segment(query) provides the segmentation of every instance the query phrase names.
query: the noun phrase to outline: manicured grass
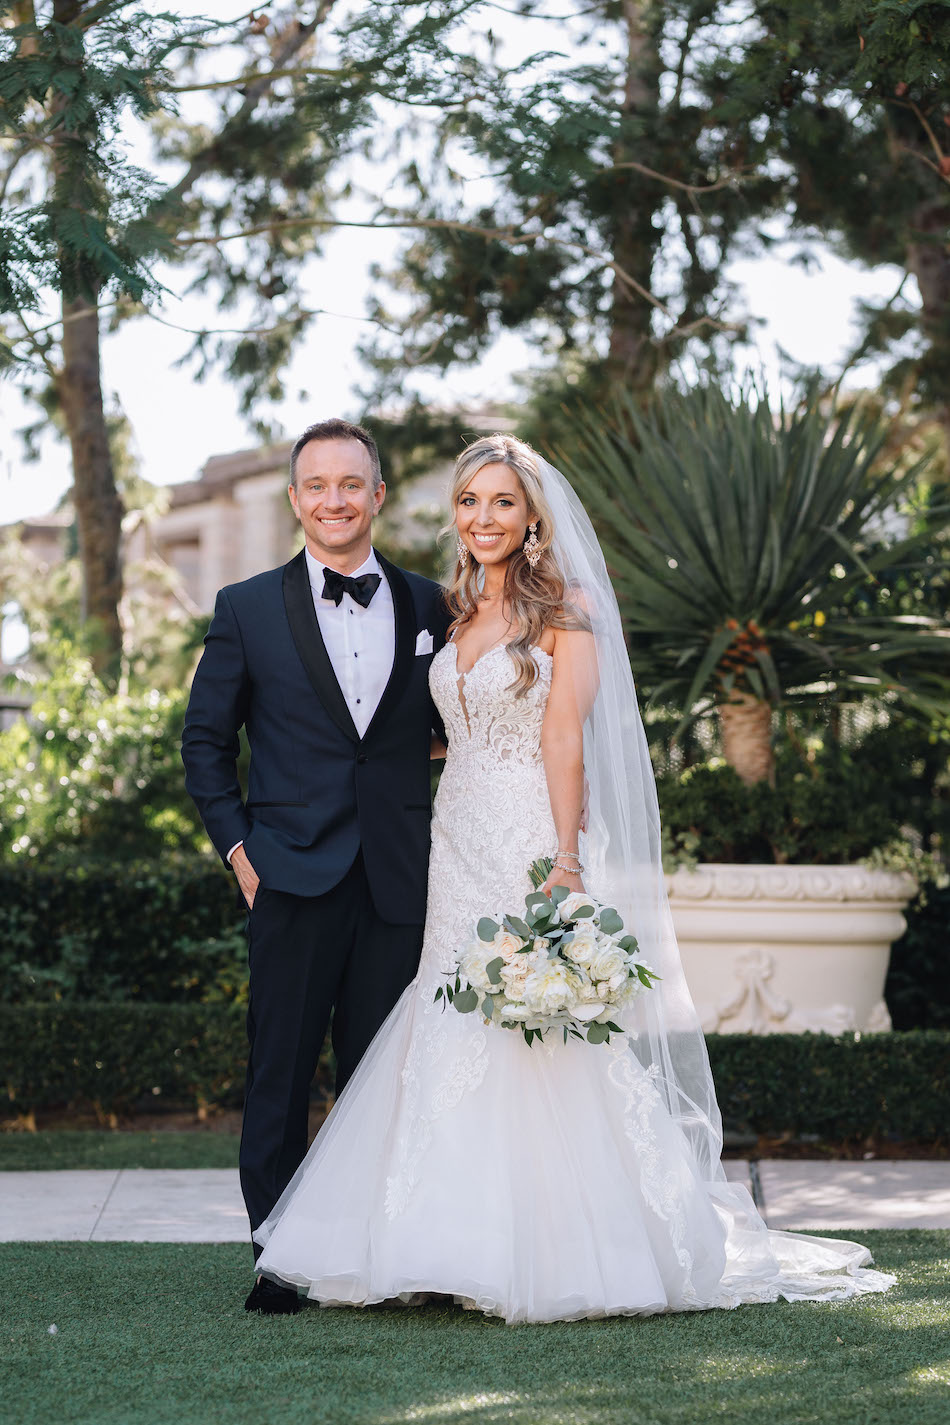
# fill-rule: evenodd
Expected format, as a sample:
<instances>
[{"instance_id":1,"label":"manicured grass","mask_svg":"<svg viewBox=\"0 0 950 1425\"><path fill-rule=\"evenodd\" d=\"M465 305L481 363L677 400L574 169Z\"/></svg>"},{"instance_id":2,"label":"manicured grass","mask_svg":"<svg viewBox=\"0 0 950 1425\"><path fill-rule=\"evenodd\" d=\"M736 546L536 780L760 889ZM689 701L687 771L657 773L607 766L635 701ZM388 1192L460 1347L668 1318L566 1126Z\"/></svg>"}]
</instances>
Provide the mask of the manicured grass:
<instances>
[{"instance_id":1,"label":"manicured grass","mask_svg":"<svg viewBox=\"0 0 950 1425\"><path fill-rule=\"evenodd\" d=\"M26 1425L52 1421L102 1425L182 1425L409 1425L409 1421L446 1425L698 1425L725 1418L733 1425L947 1425L950 1383L950 1232L861 1232L881 1266L899 1273L899 1285L888 1294L848 1303L777 1305L722 1312L511 1328L473 1313L432 1307L406 1311L305 1309L297 1318L250 1318L241 1305L251 1276L248 1249L238 1246L98 1244L10 1244L0 1247L3 1294L0 1360L0 1417Z\"/></svg>"},{"instance_id":2,"label":"manicured grass","mask_svg":"<svg viewBox=\"0 0 950 1425\"><path fill-rule=\"evenodd\" d=\"M229 1168L237 1166L239 1138L232 1133L216 1132L52 1130L34 1133L8 1132L0 1134L0 1171L87 1168L119 1169L132 1168Z\"/></svg>"}]
</instances>

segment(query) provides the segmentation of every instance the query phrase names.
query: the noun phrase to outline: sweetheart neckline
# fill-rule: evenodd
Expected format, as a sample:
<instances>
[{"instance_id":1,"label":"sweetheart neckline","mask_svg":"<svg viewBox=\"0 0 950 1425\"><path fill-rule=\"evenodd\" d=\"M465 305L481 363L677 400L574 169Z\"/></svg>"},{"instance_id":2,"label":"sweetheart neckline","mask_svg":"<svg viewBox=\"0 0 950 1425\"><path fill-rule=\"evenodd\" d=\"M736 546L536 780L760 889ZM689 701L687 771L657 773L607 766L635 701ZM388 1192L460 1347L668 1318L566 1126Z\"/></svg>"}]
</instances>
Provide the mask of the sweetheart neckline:
<instances>
[{"instance_id":1,"label":"sweetheart neckline","mask_svg":"<svg viewBox=\"0 0 950 1425\"><path fill-rule=\"evenodd\" d=\"M466 679L482 661L495 651L506 648L516 640L512 639L497 642L480 655L467 670L459 670L458 661L458 648L456 643L450 639L447 646L453 647L455 655L455 663L457 678ZM538 645L533 645L529 651L539 653L548 658L553 660L553 655L549 653Z\"/></svg>"}]
</instances>

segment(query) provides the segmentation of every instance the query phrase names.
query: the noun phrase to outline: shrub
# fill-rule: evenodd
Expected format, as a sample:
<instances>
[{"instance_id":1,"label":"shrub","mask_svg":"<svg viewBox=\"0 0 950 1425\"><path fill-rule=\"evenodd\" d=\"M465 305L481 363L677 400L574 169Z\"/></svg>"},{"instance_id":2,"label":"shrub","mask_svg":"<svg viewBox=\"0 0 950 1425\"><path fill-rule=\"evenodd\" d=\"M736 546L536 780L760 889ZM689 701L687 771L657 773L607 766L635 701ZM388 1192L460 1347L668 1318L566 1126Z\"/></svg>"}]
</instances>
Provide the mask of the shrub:
<instances>
[{"instance_id":1,"label":"shrub","mask_svg":"<svg viewBox=\"0 0 950 1425\"><path fill-rule=\"evenodd\" d=\"M247 1049L243 1013L230 1005L88 1004L0 1005L0 1078L12 1107L21 1114L45 1107L92 1102L108 1113L128 1110L144 1097L193 1105L204 1102L228 1105L241 1103Z\"/></svg>"},{"instance_id":2,"label":"shrub","mask_svg":"<svg viewBox=\"0 0 950 1425\"><path fill-rule=\"evenodd\" d=\"M93 1004L0 1005L0 1078L12 1107L22 1114L45 1108L92 1101L105 1113L126 1111L141 1102L234 1105L241 1101L246 1050L243 1014L231 1005ZM883 1135L927 1143L946 1137L950 1120L950 1032L922 1031L865 1036L791 1035L712 1035L708 1042L718 1096L727 1127L771 1136L813 1134L835 1142ZM332 1060L326 1047L317 1073L317 1086L326 1094L332 1083Z\"/></svg>"},{"instance_id":3,"label":"shrub","mask_svg":"<svg viewBox=\"0 0 950 1425\"><path fill-rule=\"evenodd\" d=\"M947 795L941 780L946 763L946 744L930 745L928 729L905 723L877 728L850 746L828 738L807 750L785 739L776 749L774 786L762 781L748 787L725 762L702 764L658 777L658 793L667 843L691 847L699 860L712 862L845 863L856 861L900 839L904 828L911 827L926 846L948 832Z\"/></svg>"},{"instance_id":4,"label":"shrub","mask_svg":"<svg viewBox=\"0 0 950 1425\"><path fill-rule=\"evenodd\" d=\"M885 993L895 1030L919 1028L950 1030L950 888L925 885L906 911L907 931L893 946Z\"/></svg>"},{"instance_id":5,"label":"shrub","mask_svg":"<svg viewBox=\"0 0 950 1425\"><path fill-rule=\"evenodd\" d=\"M193 857L150 863L21 862L11 866L0 863L0 1000L69 1000L181 1002L242 999L245 995L246 947L242 930L244 919L233 880L217 862Z\"/></svg>"},{"instance_id":6,"label":"shrub","mask_svg":"<svg viewBox=\"0 0 950 1425\"><path fill-rule=\"evenodd\" d=\"M205 842L196 811L185 792L179 750L187 693L181 689L170 692L148 686L112 693L93 673L88 662L64 646L57 651L54 668L47 676L19 684L32 700L29 716L0 731L0 856L17 860L63 850L79 850L84 854L101 847L113 856L160 855L176 849L195 850Z\"/></svg>"},{"instance_id":7,"label":"shrub","mask_svg":"<svg viewBox=\"0 0 950 1425\"><path fill-rule=\"evenodd\" d=\"M726 1126L770 1136L810 1134L835 1142L881 1135L924 1143L946 1138L950 1124L950 1033L936 1030L870 1035L711 1035L707 1041L720 1105Z\"/></svg>"}]
</instances>

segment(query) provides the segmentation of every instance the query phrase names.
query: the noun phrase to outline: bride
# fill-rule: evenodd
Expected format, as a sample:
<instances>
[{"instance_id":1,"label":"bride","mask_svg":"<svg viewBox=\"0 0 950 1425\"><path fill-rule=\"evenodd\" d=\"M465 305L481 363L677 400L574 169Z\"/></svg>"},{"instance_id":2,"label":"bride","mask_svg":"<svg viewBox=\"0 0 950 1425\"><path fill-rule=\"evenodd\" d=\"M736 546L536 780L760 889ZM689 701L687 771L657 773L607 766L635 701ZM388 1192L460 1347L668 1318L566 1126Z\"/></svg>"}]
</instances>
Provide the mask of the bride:
<instances>
[{"instance_id":1,"label":"bride","mask_svg":"<svg viewBox=\"0 0 950 1425\"><path fill-rule=\"evenodd\" d=\"M361 1305L433 1292L512 1323L724 1307L777 1300L842 1298L886 1289L895 1279L866 1267L870 1253L856 1244L768 1230L743 1186L726 1181L720 1164L721 1128L704 1042L683 978L662 876L656 791L615 599L590 521L565 479L522 441L498 434L477 440L459 457L451 492L458 555L447 595L454 618L449 640L430 665L431 690L447 731L447 757L434 808L426 931L419 972L387 1019L270 1217L255 1233L261 1274L327 1305ZM582 889L616 907L661 981L624 1013L623 1034L598 1047L572 1039L527 1045L522 1035L456 1012L435 997L482 916L523 910L531 861L548 854L555 862L544 888Z\"/></svg>"}]
</instances>

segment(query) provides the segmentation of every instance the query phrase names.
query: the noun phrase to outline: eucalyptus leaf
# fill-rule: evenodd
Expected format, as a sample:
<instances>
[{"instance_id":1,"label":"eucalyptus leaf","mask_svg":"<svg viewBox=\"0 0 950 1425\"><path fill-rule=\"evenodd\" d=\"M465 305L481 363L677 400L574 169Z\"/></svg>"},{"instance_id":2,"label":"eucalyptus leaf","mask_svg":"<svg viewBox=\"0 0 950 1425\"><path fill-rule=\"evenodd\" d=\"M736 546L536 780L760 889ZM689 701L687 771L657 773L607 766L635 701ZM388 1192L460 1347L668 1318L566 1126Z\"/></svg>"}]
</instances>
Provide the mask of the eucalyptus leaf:
<instances>
[{"instance_id":1,"label":"eucalyptus leaf","mask_svg":"<svg viewBox=\"0 0 950 1425\"><path fill-rule=\"evenodd\" d=\"M477 932L478 938L484 942L489 943L493 940L499 929L498 924L489 917L483 917L478 921Z\"/></svg>"},{"instance_id":2,"label":"eucalyptus leaf","mask_svg":"<svg viewBox=\"0 0 950 1425\"><path fill-rule=\"evenodd\" d=\"M486 995L481 1007L486 1020L492 1020L494 1011L494 1001L491 995Z\"/></svg>"},{"instance_id":3,"label":"eucalyptus leaf","mask_svg":"<svg viewBox=\"0 0 950 1425\"><path fill-rule=\"evenodd\" d=\"M606 1024L594 1023L589 1026L587 1033L587 1039L588 1043L595 1045L603 1043L608 1041L610 1032Z\"/></svg>"},{"instance_id":4,"label":"eucalyptus leaf","mask_svg":"<svg viewBox=\"0 0 950 1425\"><path fill-rule=\"evenodd\" d=\"M478 1006L478 1001L477 992L469 986L464 990L460 991L455 995L454 1002L454 1008L461 1013L469 1013L475 1010Z\"/></svg>"},{"instance_id":5,"label":"eucalyptus leaf","mask_svg":"<svg viewBox=\"0 0 950 1425\"><path fill-rule=\"evenodd\" d=\"M521 938L526 939L531 937L531 929L523 919L512 914L505 916L504 923L505 928Z\"/></svg>"},{"instance_id":6,"label":"eucalyptus leaf","mask_svg":"<svg viewBox=\"0 0 950 1425\"><path fill-rule=\"evenodd\" d=\"M599 925L602 932L608 935L617 935L624 927L624 922L615 909L607 907L601 913L599 919Z\"/></svg>"},{"instance_id":7,"label":"eucalyptus leaf","mask_svg":"<svg viewBox=\"0 0 950 1425\"><path fill-rule=\"evenodd\" d=\"M587 920L591 919L595 912L595 907L591 904L586 904L579 907L573 914L572 921Z\"/></svg>"},{"instance_id":8,"label":"eucalyptus leaf","mask_svg":"<svg viewBox=\"0 0 950 1425\"><path fill-rule=\"evenodd\" d=\"M551 888L550 900L557 907L570 893L567 887L556 885Z\"/></svg>"},{"instance_id":9,"label":"eucalyptus leaf","mask_svg":"<svg viewBox=\"0 0 950 1425\"><path fill-rule=\"evenodd\" d=\"M498 956L488 962L485 968L488 977L491 984L496 985L500 984L502 979L500 972L505 963L503 956Z\"/></svg>"}]
</instances>

